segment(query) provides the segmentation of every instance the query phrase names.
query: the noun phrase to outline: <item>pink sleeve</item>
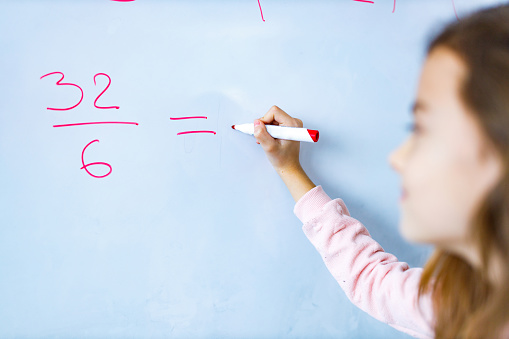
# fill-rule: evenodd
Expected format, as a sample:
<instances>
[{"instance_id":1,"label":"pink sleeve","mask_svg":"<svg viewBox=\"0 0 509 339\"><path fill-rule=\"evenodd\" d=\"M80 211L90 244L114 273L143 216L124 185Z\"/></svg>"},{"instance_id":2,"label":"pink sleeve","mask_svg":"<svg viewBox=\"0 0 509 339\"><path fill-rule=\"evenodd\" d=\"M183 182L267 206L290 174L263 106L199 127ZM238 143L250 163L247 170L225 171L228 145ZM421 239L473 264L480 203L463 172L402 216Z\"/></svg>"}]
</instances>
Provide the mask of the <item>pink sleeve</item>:
<instances>
[{"instance_id":1,"label":"pink sleeve","mask_svg":"<svg viewBox=\"0 0 509 339\"><path fill-rule=\"evenodd\" d=\"M422 270L421 268L409 268L407 263L399 262L395 256L385 252L379 244L373 240L365 227L358 221L350 216L347 208L341 199L331 200L319 185L311 190L299 200L295 206L294 213L303 223L304 233L319 252L328 269L344 291L349 299L357 306L375 318L390 325L398 330L419 338L433 338L432 307L430 296L418 297L418 286Z\"/></svg>"}]
</instances>

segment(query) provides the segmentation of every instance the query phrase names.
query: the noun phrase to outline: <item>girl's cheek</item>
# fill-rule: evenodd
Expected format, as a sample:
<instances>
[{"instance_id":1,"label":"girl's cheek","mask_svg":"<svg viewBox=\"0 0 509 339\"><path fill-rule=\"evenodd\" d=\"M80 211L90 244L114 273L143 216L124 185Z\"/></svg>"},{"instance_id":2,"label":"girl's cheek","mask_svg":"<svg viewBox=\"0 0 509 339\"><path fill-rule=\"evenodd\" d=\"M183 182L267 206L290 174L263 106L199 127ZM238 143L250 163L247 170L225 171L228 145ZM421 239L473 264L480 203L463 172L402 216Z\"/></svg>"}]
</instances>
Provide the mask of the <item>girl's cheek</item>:
<instances>
[{"instance_id":1,"label":"girl's cheek","mask_svg":"<svg viewBox=\"0 0 509 339\"><path fill-rule=\"evenodd\" d=\"M447 165L446 155L439 149L431 147L422 147L413 154L412 162L409 166L409 177L410 181L408 191L414 190L414 194L416 199L423 208L439 208L439 206L433 206L441 203L438 200L442 197L447 185L449 172Z\"/></svg>"}]
</instances>

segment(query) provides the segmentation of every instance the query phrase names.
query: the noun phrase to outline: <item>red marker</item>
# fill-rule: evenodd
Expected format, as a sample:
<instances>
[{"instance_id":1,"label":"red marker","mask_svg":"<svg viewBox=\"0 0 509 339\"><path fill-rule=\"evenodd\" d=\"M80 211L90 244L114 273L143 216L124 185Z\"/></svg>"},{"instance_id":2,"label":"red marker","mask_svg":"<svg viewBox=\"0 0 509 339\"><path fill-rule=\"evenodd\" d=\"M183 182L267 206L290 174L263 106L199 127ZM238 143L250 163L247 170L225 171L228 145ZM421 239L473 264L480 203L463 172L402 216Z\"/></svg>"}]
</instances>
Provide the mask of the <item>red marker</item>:
<instances>
[{"instance_id":1,"label":"red marker","mask_svg":"<svg viewBox=\"0 0 509 339\"><path fill-rule=\"evenodd\" d=\"M273 138L289 140L311 142L317 142L319 138L319 132L320 131L297 127L278 126L272 125L265 125L267 131ZM233 125L232 128L239 131L247 134L254 135L254 123L246 123L248 124Z\"/></svg>"}]
</instances>

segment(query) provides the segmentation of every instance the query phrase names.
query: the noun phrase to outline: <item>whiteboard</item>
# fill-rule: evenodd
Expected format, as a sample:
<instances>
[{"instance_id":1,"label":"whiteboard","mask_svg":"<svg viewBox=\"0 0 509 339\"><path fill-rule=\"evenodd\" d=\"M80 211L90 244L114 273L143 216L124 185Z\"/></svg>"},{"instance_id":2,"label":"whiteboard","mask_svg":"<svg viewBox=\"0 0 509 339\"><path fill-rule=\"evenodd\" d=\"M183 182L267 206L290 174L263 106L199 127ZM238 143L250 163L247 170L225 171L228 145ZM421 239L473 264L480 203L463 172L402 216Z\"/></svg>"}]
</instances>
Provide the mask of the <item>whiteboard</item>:
<instances>
[{"instance_id":1,"label":"whiteboard","mask_svg":"<svg viewBox=\"0 0 509 339\"><path fill-rule=\"evenodd\" d=\"M208 338L225 337L404 338L408 337L371 318L350 303L304 235L299 221L293 214L294 201L252 137L230 129L233 124L252 122L275 104L303 121L306 127L320 130L320 142L301 145L301 161L310 178L334 198L343 198L354 218L360 219L383 248L413 266L423 265L431 249L408 243L398 235L399 178L386 161L388 156L408 135L407 126L427 40L446 23L496 1L386 1L185 1L139 0L128 2L101 0L50 1L0 0L0 257L0 337L60 338Z\"/></svg>"}]
</instances>

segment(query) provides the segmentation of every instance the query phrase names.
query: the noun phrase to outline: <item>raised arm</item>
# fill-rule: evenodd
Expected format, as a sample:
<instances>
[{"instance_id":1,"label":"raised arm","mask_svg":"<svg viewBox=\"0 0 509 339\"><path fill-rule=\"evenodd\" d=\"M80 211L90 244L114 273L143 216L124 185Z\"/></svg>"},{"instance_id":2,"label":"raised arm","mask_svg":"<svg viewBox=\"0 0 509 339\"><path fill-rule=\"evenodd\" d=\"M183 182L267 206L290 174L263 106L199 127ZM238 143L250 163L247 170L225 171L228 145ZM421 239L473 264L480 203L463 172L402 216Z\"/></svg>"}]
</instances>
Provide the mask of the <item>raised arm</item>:
<instances>
[{"instance_id":1,"label":"raised arm","mask_svg":"<svg viewBox=\"0 0 509 339\"><path fill-rule=\"evenodd\" d=\"M375 318L401 331L420 338L433 338L432 307L429 296L418 299L418 287L422 268L410 268L405 262L399 262L394 255L384 252L383 248L372 238L366 228L357 220L351 217L342 199L331 200L319 185L310 191L297 202L294 212L303 223L304 233L319 252L327 268L352 302L357 306Z\"/></svg>"},{"instance_id":2,"label":"raised arm","mask_svg":"<svg viewBox=\"0 0 509 339\"><path fill-rule=\"evenodd\" d=\"M273 139L266 131L264 124L272 124L298 127L302 127L302 121L293 118L274 105L261 120L255 120L255 136L257 141L263 148L269 160L288 188L297 203L294 212L303 223L304 233L319 252L328 269L352 302L367 313L399 330L420 338L433 338L433 332L431 299L428 297L418 298L418 287L422 269L418 268L410 269L406 263L398 261L396 257L384 251L380 245L372 239L367 230L360 222L350 216L347 208L341 199L331 200L320 186L316 187L303 170L299 161L299 142Z\"/></svg>"}]
</instances>

